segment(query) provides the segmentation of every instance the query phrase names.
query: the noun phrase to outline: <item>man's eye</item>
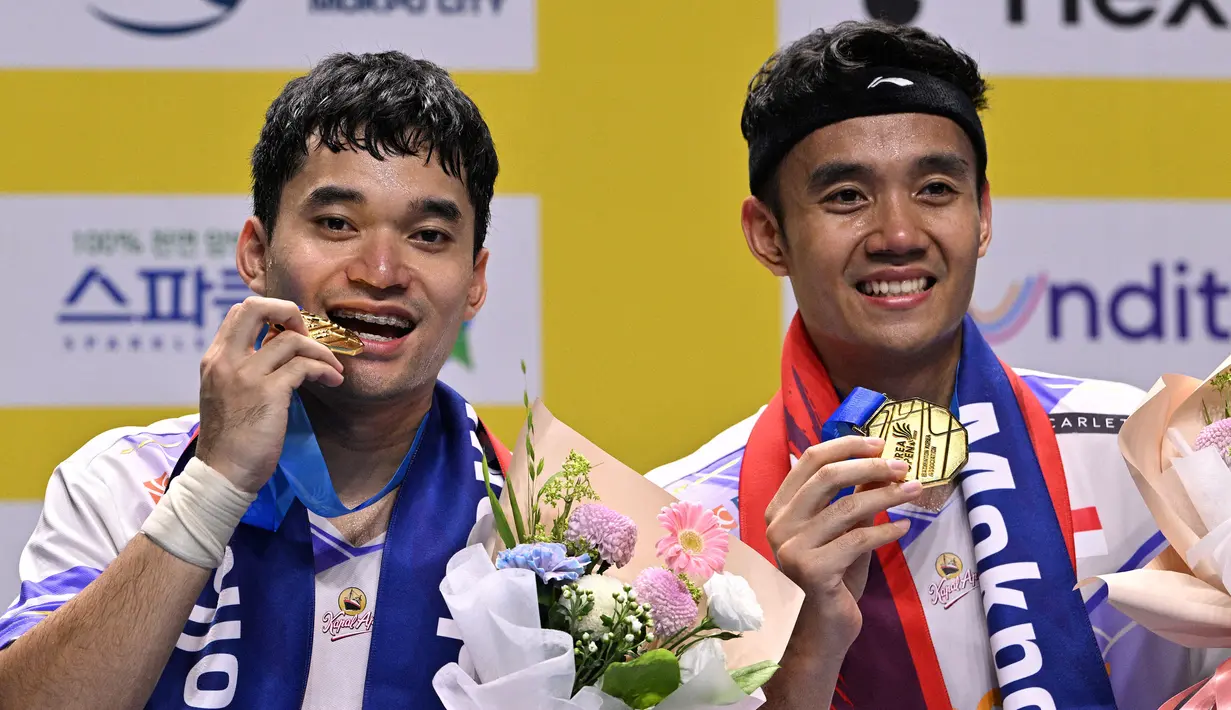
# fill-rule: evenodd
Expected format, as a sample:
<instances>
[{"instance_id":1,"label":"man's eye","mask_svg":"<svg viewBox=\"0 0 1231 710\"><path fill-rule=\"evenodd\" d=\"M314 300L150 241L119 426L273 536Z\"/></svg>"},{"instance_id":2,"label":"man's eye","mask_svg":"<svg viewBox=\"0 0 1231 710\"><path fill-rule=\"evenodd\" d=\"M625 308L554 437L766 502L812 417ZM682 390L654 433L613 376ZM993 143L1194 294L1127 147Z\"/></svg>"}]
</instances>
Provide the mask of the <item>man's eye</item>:
<instances>
[{"instance_id":1,"label":"man's eye","mask_svg":"<svg viewBox=\"0 0 1231 710\"><path fill-rule=\"evenodd\" d=\"M339 231L346 230L349 226L345 219L337 217L326 217L319 222L328 229L334 231Z\"/></svg>"},{"instance_id":2,"label":"man's eye","mask_svg":"<svg viewBox=\"0 0 1231 710\"><path fill-rule=\"evenodd\" d=\"M954 192L953 188L946 183L938 182L934 182L928 184L924 189L924 193L930 196L942 196Z\"/></svg>"}]
</instances>

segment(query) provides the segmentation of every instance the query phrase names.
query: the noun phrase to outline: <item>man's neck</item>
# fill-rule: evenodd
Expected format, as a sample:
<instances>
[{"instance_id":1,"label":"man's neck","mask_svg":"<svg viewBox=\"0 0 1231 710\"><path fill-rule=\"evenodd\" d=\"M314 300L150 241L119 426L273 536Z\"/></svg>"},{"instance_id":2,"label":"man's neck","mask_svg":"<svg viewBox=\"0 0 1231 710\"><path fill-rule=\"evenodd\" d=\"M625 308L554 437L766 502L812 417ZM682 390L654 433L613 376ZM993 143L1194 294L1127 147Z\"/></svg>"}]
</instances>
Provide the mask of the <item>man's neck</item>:
<instances>
[{"instance_id":1,"label":"man's neck","mask_svg":"<svg viewBox=\"0 0 1231 710\"><path fill-rule=\"evenodd\" d=\"M389 482L407 454L420 424L430 409L433 390L428 387L425 394L416 394L393 401L366 404L357 402L332 400L327 403L309 393L301 392L303 401L336 491L343 504L352 507L376 494Z\"/></svg>"},{"instance_id":2,"label":"man's neck","mask_svg":"<svg viewBox=\"0 0 1231 710\"><path fill-rule=\"evenodd\" d=\"M894 400L920 398L947 408L954 392L957 368L961 352L961 333L960 328L950 339L927 350L908 354L888 352L870 353L830 342L819 342L816 337L811 338L834 387L842 398L856 386L882 393Z\"/></svg>"}]
</instances>

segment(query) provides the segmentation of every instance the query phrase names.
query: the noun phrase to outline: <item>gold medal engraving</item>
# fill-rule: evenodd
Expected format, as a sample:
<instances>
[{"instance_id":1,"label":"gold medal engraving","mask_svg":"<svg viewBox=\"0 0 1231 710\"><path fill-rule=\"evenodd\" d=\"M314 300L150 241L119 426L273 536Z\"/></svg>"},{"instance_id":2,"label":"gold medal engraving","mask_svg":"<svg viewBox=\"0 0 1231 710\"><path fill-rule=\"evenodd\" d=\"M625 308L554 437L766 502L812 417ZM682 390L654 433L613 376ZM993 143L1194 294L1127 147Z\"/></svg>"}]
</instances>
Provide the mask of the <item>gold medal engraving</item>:
<instances>
[{"instance_id":1,"label":"gold medal engraving","mask_svg":"<svg viewBox=\"0 0 1231 710\"><path fill-rule=\"evenodd\" d=\"M334 323L328 319L302 310L301 315L308 330L309 336L325 345L333 352L345 355L357 355L363 351L364 346L357 334ZM280 332L285 328L279 324L273 324L273 328Z\"/></svg>"},{"instance_id":2,"label":"gold medal engraving","mask_svg":"<svg viewBox=\"0 0 1231 710\"><path fill-rule=\"evenodd\" d=\"M876 412L862 430L864 435L883 439L886 443L881 458L897 459L907 463L912 467L905 480L918 480L925 488L947 484L965 464L968 458L968 432L947 409L920 399L910 399L901 401L886 401Z\"/></svg>"}]
</instances>

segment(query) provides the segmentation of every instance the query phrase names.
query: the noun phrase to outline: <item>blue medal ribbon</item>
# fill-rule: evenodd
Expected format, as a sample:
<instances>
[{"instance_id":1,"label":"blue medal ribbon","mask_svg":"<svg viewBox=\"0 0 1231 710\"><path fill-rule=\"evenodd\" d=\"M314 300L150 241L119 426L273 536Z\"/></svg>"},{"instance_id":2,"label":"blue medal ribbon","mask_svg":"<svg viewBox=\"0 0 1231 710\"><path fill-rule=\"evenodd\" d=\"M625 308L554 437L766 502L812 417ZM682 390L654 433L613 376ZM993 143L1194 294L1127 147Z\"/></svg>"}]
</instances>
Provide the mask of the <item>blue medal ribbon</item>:
<instances>
[{"instance_id":1,"label":"blue medal ribbon","mask_svg":"<svg viewBox=\"0 0 1231 710\"><path fill-rule=\"evenodd\" d=\"M849 435L862 436L861 429L865 426L875 413L888 399L886 395L856 386L822 426L821 441L827 441Z\"/></svg>"},{"instance_id":2,"label":"blue medal ribbon","mask_svg":"<svg viewBox=\"0 0 1231 710\"><path fill-rule=\"evenodd\" d=\"M282 450L273 477L259 490L257 498L250 506L240 522L276 531L296 498L310 511L324 518L334 518L363 509L380 500L399 485L405 477L422 437L427 417L420 423L410 448L393 477L377 494L353 508L347 508L338 497L310 421L298 392L293 392L289 406L287 429ZM267 326L258 338L255 347L260 348L267 330Z\"/></svg>"}]
</instances>

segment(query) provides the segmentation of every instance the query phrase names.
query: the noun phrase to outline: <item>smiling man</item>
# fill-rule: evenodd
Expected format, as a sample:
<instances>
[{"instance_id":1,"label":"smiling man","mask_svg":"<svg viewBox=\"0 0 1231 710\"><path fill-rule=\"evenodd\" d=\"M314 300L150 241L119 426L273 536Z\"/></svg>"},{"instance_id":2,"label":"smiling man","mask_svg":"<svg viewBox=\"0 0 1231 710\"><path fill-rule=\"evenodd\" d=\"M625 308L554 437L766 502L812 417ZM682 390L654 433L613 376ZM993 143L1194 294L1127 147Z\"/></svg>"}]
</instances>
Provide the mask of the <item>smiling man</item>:
<instances>
[{"instance_id":1,"label":"smiling man","mask_svg":"<svg viewBox=\"0 0 1231 710\"><path fill-rule=\"evenodd\" d=\"M998 360L967 315L979 260L991 246L992 207L981 119L987 89L974 60L920 29L872 23L848 23L807 35L771 57L750 84L741 122L749 154L751 193L742 205L742 228L753 256L775 276L789 277L799 306L783 347L780 391L768 405L686 457L647 476L682 498L699 501L730 521L731 528L806 590L806 603L780 671L766 691L772 708L1153 708L1200 677L1204 658L1150 634L1113 609L1097 586L1072 591L1080 579L1144 565L1165 545L1123 464L1114 430L1082 428L1085 420L1120 421L1140 403L1144 393L1128 385L1010 369ZM859 408L859 387L898 401L917 398L949 410L967 428L970 461L956 478L924 490L895 456L928 445L918 429L893 430L899 444L883 459L886 442L857 434L875 408Z\"/></svg>"},{"instance_id":2,"label":"smiling man","mask_svg":"<svg viewBox=\"0 0 1231 710\"><path fill-rule=\"evenodd\" d=\"M477 108L440 67L394 53L332 56L286 86L270 108L252 159L254 216L245 221L236 251L239 271L256 295L229 311L201 363L200 415L101 433L53 473L42 517L21 559L22 592L0 621L0 707L305 708L439 707L430 683L436 669L458 658L460 642L437 634L447 610L437 589L449 557L464 545L485 497L481 460L498 470L507 453L482 427L469 403L437 379L463 324L477 313L486 299L486 235L498 163L490 133ZM357 334L359 342L335 352L311 335L301 310L327 317Z\"/></svg>"}]
</instances>

